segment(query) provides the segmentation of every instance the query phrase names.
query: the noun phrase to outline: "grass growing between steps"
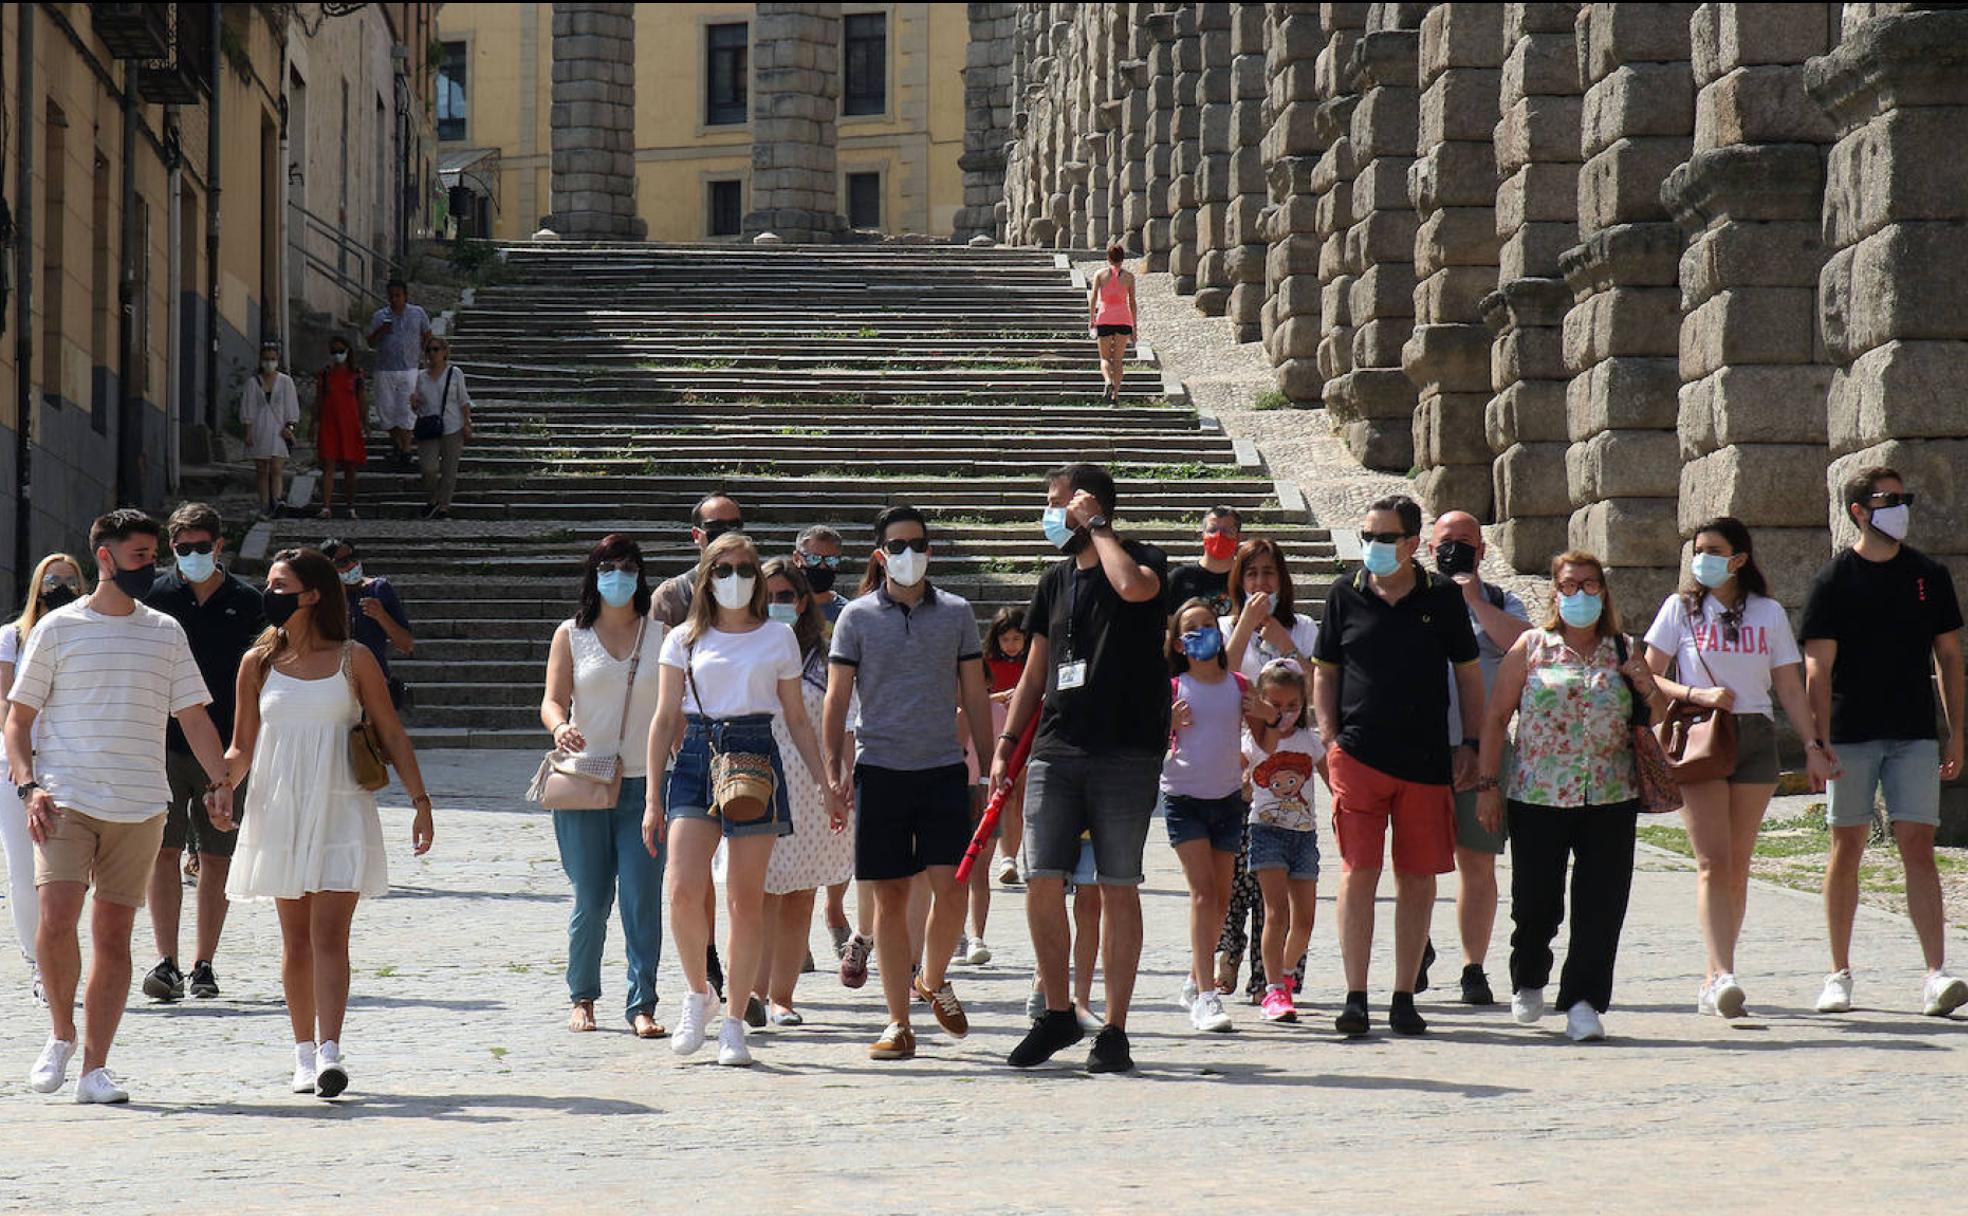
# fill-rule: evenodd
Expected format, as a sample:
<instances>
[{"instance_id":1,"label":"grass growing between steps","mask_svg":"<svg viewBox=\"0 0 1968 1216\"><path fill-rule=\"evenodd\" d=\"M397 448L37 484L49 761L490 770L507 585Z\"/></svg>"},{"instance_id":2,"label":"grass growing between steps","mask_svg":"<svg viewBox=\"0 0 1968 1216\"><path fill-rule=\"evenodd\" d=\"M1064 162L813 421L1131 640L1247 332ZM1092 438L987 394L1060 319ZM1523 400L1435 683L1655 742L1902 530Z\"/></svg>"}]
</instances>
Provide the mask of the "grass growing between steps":
<instances>
[{"instance_id":1,"label":"grass growing between steps","mask_svg":"<svg viewBox=\"0 0 1968 1216\"><path fill-rule=\"evenodd\" d=\"M1262 475L1233 463L1210 463L1191 461L1178 463L1152 464L1114 464L1109 470L1117 480L1184 481L1193 480L1257 478Z\"/></svg>"}]
</instances>

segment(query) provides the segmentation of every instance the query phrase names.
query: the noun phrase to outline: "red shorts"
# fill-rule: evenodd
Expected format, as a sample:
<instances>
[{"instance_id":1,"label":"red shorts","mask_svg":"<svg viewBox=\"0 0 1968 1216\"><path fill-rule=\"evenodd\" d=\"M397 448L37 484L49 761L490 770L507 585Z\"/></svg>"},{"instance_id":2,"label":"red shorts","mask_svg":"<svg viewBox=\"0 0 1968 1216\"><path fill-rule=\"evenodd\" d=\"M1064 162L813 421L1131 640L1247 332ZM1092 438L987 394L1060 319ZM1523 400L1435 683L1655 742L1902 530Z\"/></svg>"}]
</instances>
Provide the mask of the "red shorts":
<instances>
[{"instance_id":1,"label":"red shorts","mask_svg":"<svg viewBox=\"0 0 1968 1216\"><path fill-rule=\"evenodd\" d=\"M1382 868L1385 838L1390 817L1394 824L1392 852L1395 871L1410 874L1443 874L1454 869L1455 818L1452 786L1404 781L1360 762L1335 746L1329 753L1329 777L1334 797L1333 829L1345 871Z\"/></svg>"}]
</instances>

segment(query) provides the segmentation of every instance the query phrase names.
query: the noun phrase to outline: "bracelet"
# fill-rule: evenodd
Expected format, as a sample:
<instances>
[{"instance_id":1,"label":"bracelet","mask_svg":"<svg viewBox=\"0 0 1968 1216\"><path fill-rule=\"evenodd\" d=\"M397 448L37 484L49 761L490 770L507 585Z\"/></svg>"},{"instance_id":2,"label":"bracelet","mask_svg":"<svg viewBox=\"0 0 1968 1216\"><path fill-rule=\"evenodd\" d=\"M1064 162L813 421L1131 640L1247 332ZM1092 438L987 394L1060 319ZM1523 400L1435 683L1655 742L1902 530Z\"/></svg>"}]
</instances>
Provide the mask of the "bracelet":
<instances>
[{"instance_id":1,"label":"bracelet","mask_svg":"<svg viewBox=\"0 0 1968 1216\"><path fill-rule=\"evenodd\" d=\"M433 801L427 793L418 795L412 798L411 802L414 809L430 809Z\"/></svg>"},{"instance_id":2,"label":"bracelet","mask_svg":"<svg viewBox=\"0 0 1968 1216\"><path fill-rule=\"evenodd\" d=\"M1002 742L1006 742L1016 744L1019 740L1020 736L1007 732L1000 734L998 738Z\"/></svg>"},{"instance_id":3,"label":"bracelet","mask_svg":"<svg viewBox=\"0 0 1968 1216\"><path fill-rule=\"evenodd\" d=\"M1495 791L1500 789L1500 778L1493 776L1482 776L1477 779L1475 788L1478 793Z\"/></svg>"}]
</instances>

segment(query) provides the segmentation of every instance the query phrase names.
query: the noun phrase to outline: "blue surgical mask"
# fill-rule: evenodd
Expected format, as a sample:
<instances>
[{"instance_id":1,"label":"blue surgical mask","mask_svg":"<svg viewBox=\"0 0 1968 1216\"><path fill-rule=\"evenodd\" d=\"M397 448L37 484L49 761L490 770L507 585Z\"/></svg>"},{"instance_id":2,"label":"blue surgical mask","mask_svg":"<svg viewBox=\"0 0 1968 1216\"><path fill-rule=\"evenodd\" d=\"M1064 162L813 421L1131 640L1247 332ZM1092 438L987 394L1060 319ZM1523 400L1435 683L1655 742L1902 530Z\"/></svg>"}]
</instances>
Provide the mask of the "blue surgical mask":
<instances>
[{"instance_id":1,"label":"blue surgical mask","mask_svg":"<svg viewBox=\"0 0 1968 1216\"><path fill-rule=\"evenodd\" d=\"M1220 630L1215 626L1207 626L1198 630L1182 634L1179 640L1185 654L1191 661L1204 662L1214 660L1221 652L1223 640Z\"/></svg>"},{"instance_id":2,"label":"blue surgical mask","mask_svg":"<svg viewBox=\"0 0 1968 1216\"><path fill-rule=\"evenodd\" d=\"M1602 613L1603 603L1601 596L1581 591L1568 595L1560 594L1559 599L1559 614L1564 623L1575 628L1587 628L1597 623Z\"/></svg>"},{"instance_id":3,"label":"blue surgical mask","mask_svg":"<svg viewBox=\"0 0 1968 1216\"><path fill-rule=\"evenodd\" d=\"M796 624L799 618L799 610L795 604L773 602L768 604L768 618L773 621L781 622L789 626Z\"/></svg>"},{"instance_id":4,"label":"blue surgical mask","mask_svg":"<svg viewBox=\"0 0 1968 1216\"><path fill-rule=\"evenodd\" d=\"M635 573L612 569L601 571L597 577L597 589L604 602L612 607L621 607L631 602L637 590L638 578Z\"/></svg>"},{"instance_id":5,"label":"blue surgical mask","mask_svg":"<svg viewBox=\"0 0 1968 1216\"><path fill-rule=\"evenodd\" d=\"M1695 579L1704 587L1712 589L1721 587L1733 576L1729 567L1730 557L1707 553L1696 553L1691 560L1691 571Z\"/></svg>"},{"instance_id":6,"label":"blue surgical mask","mask_svg":"<svg viewBox=\"0 0 1968 1216\"><path fill-rule=\"evenodd\" d=\"M1379 541L1370 541L1363 544L1363 564L1370 574L1379 577L1385 577L1395 572L1399 568L1398 545Z\"/></svg>"},{"instance_id":7,"label":"blue surgical mask","mask_svg":"<svg viewBox=\"0 0 1968 1216\"><path fill-rule=\"evenodd\" d=\"M211 553L199 553L195 552L176 557L176 564L178 571L185 581L194 584L201 583L212 576L216 568L215 556Z\"/></svg>"},{"instance_id":8,"label":"blue surgical mask","mask_svg":"<svg viewBox=\"0 0 1968 1216\"><path fill-rule=\"evenodd\" d=\"M1063 507L1047 507L1043 514L1042 525L1047 538L1056 548L1065 549L1072 541L1077 532L1067 523L1067 510Z\"/></svg>"},{"instance_id":9,"label":"blue surgical mask","mask_svg":"<svg viewBox=\"0 0 1968 1216\"><path fill-rule=\"evenodd\" d=\"M346 570L338 572L340 581L347 586L359 586L363 580L363 568L359 562Z\"/></svg>"}]
</instances>

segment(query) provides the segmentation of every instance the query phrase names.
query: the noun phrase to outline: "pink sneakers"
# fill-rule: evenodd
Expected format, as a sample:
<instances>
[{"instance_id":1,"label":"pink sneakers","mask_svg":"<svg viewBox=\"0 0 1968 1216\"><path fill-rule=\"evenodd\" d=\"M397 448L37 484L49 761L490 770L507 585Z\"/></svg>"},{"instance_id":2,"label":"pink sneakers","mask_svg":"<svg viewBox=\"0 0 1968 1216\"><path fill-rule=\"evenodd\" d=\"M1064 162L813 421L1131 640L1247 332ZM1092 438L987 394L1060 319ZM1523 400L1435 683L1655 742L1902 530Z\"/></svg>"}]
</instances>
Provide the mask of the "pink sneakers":
<instances>
[{"instance_id":1,"label":"pink sneakers","mask_svg":"<svg viewBox=\"0 0 1968 1216\"><path fill-rule=\"evenodd\" d=\"M1270 1022L1295 1022L1297 1018L1294 1001L1286 987L1274 984L1268 987L1261 1001L1262 1018Z\"/></svg>"}]
</instances>

